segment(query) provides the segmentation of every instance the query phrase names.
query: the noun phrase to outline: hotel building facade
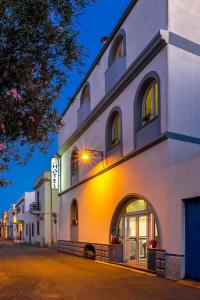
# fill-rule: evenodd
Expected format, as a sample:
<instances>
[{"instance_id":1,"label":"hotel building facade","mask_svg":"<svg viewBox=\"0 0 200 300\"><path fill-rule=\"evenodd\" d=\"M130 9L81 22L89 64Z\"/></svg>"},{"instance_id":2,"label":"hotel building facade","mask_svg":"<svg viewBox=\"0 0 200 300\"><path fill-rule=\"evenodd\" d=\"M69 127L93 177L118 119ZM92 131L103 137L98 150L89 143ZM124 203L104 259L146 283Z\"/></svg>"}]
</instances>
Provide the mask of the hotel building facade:
<instances>
[{"instance_id":1,"label":"hotel building facade","mask_svg":"<svg viewBox=\"0 0 200 300\"><path fill-rule=\"evenodd\" d=\"M186 277L200 279L200 255L200 186L199 181L200 159L200 107L199 103L200 53L200 2L196 0L139 0L131 3L103 46L98 56L63 114L64 127L59 133L60 187L59 199L60 203L60 218L58 250L72 254L83 256L94 256L96 259L128 264L138 268L146 268L154 271L159 275L174 279L178 279ZM85 158L81 155L85 150Z\"/></svg>"}]
</instances>

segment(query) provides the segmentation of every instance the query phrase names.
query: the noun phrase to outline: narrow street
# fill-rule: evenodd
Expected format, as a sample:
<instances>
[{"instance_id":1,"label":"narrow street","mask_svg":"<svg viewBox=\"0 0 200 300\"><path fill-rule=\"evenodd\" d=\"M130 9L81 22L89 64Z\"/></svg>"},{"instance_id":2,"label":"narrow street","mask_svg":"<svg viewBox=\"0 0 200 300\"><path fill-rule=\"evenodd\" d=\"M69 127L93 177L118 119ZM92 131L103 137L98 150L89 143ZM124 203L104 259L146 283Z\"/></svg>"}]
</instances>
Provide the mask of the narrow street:
<instances>
[{"instance_id":1,"label":"narrow street","mask_svg":"<svg viewBox=\"0 0 200 300\"><path fill-rule=\"evenodd\" d=\"M78 299L104 300L105 299L120 299L124 300L128 299L135 300L162 300L184 300L188 299L195 300L200 299L200 289L191 288L172 281L160 278L150 274L145 274L127 269L114 266L59 253L56 253L55 249L43 249L1 240L0 243L0 299L10 300L11 299L24 299L22 300L34 299L38 300L43 299L65 299L69 300Z\"/></svg>"}]
</instances>

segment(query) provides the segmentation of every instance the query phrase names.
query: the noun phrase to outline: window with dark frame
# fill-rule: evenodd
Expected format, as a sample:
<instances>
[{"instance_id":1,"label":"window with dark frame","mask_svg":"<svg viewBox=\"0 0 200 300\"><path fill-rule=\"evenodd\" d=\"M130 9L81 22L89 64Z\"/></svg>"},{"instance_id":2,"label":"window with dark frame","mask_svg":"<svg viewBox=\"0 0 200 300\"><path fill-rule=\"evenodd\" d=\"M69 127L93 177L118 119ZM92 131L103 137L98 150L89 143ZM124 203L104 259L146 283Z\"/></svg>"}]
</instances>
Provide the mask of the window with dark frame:
<instances>
[{"instance_id":1,"label":"window with dark frame","mask_svg":"<svg viewBox=\"0 0 200 300\"><path fill-rule=\"evenodd\" d=\"M113 148L119 144L120 144L121 140L121 116L119 112L114 110L110 117L108 121L107 130L107 146L108 150Z\"/></svg>"},{"instance_id":2,"label":"window with dark frame","mask_svg":"<svg viewBox=\"0 0 200 300\"><path fill-rule=\"evenodd\" d=\"M32 236L34 236L34 223L32 223Z\"/></svg>"},{"instance_id":3,"label":"window with dark frame","mask_svg":"<svg viewBox=\"0 0 200 300\"><path fill-rule=\"evenodd\" d=\"M71 157L71 176L74 176L78 174L78 165L79 161L78 152L77 150L73 150Z\"/></svg>"}]
</instances>

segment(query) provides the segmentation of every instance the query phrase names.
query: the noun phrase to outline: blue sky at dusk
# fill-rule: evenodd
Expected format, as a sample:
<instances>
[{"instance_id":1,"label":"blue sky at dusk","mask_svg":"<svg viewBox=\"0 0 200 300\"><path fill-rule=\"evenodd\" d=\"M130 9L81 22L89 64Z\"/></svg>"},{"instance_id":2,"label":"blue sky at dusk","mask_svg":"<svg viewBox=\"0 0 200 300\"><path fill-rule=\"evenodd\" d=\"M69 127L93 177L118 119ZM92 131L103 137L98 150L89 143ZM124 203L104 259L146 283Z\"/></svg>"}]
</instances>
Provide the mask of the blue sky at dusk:
<instances>
[{"instance_id":1,"label":"blue sky at dusk","mask_svg":"<svg viewBox=\"0 0 200 300\"><path fill-rule=\"evenodd\" d=\"M96 4L89 6L83 11L83 15L80 16L78 20L79 21L78 28L80 32L80 43L89 51L89 55L85 60L86 64L83 70L85 72L88 70L98 53L102 47L100 40L102 36L109 35L113 28L128 5L132 0L96 0ZM12 180L13 184L9 187L0 189L0 214L4 210L8 209L10 205L15 203L22 194L26 191L32 191L37 177L44 171L50 169L50 160L57 151L58 147L57 142L57 138L55 135L55 141L51 148L46 155L39 152L35 153L27 165L23 167L15 165L14 163L10 165L10 171L6 173L6 177ZM81 76L78 72L74 71L69 73L70 77L67 84L60 95L60 99L58 103L59 111L62 112L67 104L68 98L72 96L84 75Z\"/></svg>"}]
</instances>

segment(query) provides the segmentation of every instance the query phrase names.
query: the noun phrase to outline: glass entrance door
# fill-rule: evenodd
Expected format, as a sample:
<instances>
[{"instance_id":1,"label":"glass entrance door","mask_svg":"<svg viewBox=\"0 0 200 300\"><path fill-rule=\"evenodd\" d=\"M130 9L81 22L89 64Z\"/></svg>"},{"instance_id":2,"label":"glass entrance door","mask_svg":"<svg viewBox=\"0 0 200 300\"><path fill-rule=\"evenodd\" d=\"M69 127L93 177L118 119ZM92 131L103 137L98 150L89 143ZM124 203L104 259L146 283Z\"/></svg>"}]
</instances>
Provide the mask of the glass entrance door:
<instances>
[{"instance_id":1,"label":"glass entrance door","mask_svg":"<svg viewBox=\"0 0 200 300\"><path fill-rule=\"evenodd\" d=\"M125 216L124 220L125 222L124 226L125 232L125 260L128 261L132 261L146 263L147 252L148 234L148 215L140 215L138 216Z\"/></svg>"},{"instance_id":2,"label":"glass entrance door","mask_svg":"<svg viewBox=\"0 0 200 300\"><path fill-rule=\"evenodd\" d=\"M139 216L138 219L138 223L139 231L138 235L139 249L139 257L138 257L140 262L146 262L147 254L147 242L148 232L147 228L148 224L148 216L146 215L144 216Z\"/></svg>"}]
</instances>

